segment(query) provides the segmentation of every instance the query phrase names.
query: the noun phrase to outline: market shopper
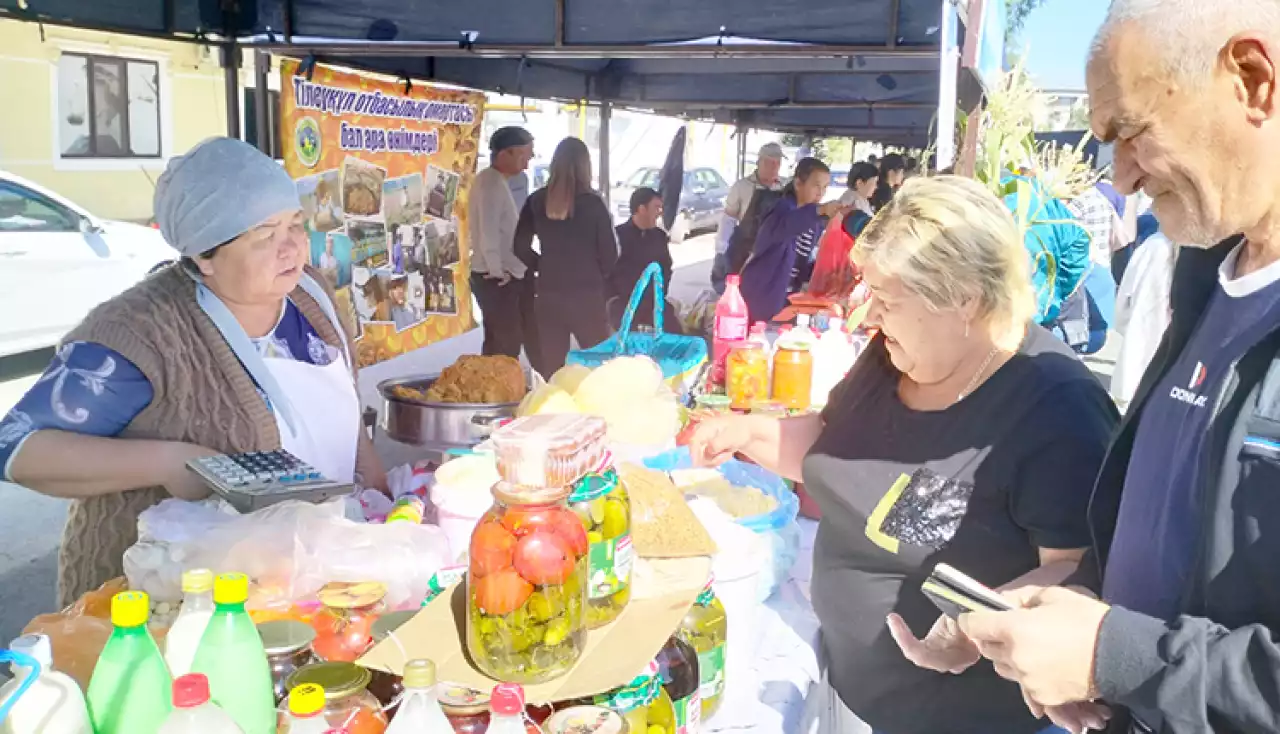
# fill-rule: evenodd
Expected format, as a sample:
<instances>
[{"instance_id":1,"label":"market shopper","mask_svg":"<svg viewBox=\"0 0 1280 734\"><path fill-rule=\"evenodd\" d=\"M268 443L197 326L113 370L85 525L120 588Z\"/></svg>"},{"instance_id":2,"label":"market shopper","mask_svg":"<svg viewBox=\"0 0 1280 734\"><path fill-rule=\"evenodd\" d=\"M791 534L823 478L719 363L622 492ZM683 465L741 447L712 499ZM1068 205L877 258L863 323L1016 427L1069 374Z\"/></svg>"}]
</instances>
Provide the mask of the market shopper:
<instances>
[{"instance_id":1,"label":"market shopper","mask_svg":"<svg viewBox=\"0 0 1280 734\"><path fill-rule=\"evenodd\" d=\"M136 541L138 514L169 496L195 500L209 495L209 487L185 466L190 460L215 454L286 449L333 479L385 489L385 473L361 424L360 407L354 384L354 352L319 272L304 265L309 251L296 185L278 164L242 141L216 137L171 160L156 186L155 213L161 232L182 260L96 308L65 338L48 370L0 423L0 461L6 479L51 496L72 499L59 560L59 599L63 605L121 573L123 552Z\"/></svg>"},{"instance_id":2,"label":"market shopper","mask_svg":"<svg viewBox=\"0 0 1280 734\"><path fill-rule=\"evenodd\" d=\"M810 591L821 628L822 681L808 695L808 717L820 733L877 731L886 734L977 734L1034 732L1045 727L1029 714L1017 688L980 665L959 676L929 671L908 663L890 633L911 644L941 618L919 589L936 562L948 563L993 586L1061 580L1073 571L1090 540L1085 518L1090 486L1118 416L1101 385L1065 346L1032 321L1033 303L1025 255L1015 224L999 201L974 181L950 176L912 179L862 233L853 255L874 295L867 322L881 330L819 414L781 419L754 416L717 418L696 427L690 447L699 463L718 463L739 452L788 479L801 481L821 508Z\"/></svg>"},{"instance_id":3,"label":"market shopper","mask_svg":"<svg viewBox=\"0 0 1280 734\"><path fill-rule=\"evenodd\" d=\"M547 378L565 364L572 336L582 348L592 347L610 337L606 304L610 286L608 280L618 259L618 247L610 214L603 200L592 188L592 168L589 150L579 138L568 137L557 146L550 165L548 185L530 195L520 214L515 236L515 252L536 274L536 300L535 313L542 355L539 371ZM539 238L541 253L535 253L531 247L534 235Z\"/></svg>"},{"instance_id":4,"label":"market shopper","mask_svg":"<svg viewBox=\"0 0 1280 734\"><path fill-rule=\"evenodd\" d=\"M648 187L640 187L633 192L629 201L630 219L615 228L619 246L619 259L610 276L610 291L609 312L611 325L618 329L635 287L649 265L658 264L661 270L665 293L670 289L673 267L668 234L660 226L663 213L663 202L658 192ZM654 326L654 292L651 286L645 292L636 310L633 325ZM664 332L682 334L678 317L672 305L664 302Z\"/></svg>"},{"instance_id":5,"label":"market shopper","mask_svg":"<svg viewBox=\"0 0 1280 734\"><path fill-rule=\"evenodd\" d=\"M1101 140L1116 142L1116 185L1122 193L1141 187L1152 195L1161 230L1178 243L1218 242L1205 248L1183 245L1174 266L1171 322L1101 469L1090 514L1097 542L1071 582L1101 594L1101 600L1068 588L1028 589L1012 598L1021 610L962 617L961 624L1003 675L1019 682L1034 705L1101 698L1118 710L1111 731L1167 734L1275 732L1280 721L1280 604L1275 563L1280 554L1277 384L1280 377L1280 174L1274 165L1280 146L1280 10L1272 0L1208 3L1197 0L1115 0L1095 42L1087 70L1092 129Z\"/></svg>"},{"instance_id":6,"label":"market shopper","mask_svg":"<svg viewBox=\"0 0 1280 734\"><path fill-rule=\"evenodd\" d=\"M871 200L872 206L877 211L885 206L889 202L904 183L906 172L906 158L896 153L889 153L879 163L879 175L876 188Z\"/></svg>"},{"instance_id":7,"label":"market shopper","mask_svg":"<svg viewBox=\"0 0 1280 734\"><path fill-rule=\"evenodd\" d=\"M841 204L849 208L848 213L842 217L842 226L846 234L855 239L870 220L876 214L870 200L874 196L878 183L878 172L875 166L867 162L857 162L851 168L847 181L848 190L841 196Z\"/></svg>"},{"instance_id":8,"label":"market shopper","mask_svg":"<svg viewBox=\"0 0 1280 734\"><path fill-rule=\"evenodd\" d=\"M805 272L803 280L808 281L807 273L811 271L810 252L821 234L824 224L823 218L844 212L846 208L839 200L820 204L830 182L830 172L826 164L815 158L805 158L798 162L794 179L784 188L783 195L763 219L750 256L741 274L741 292L747 303L752 322L769 322L786 306L788 293L794 292L799 268Z\"/></svg>"},{"instance_id":9,"label":"market shopper","mask_svg":"<svg viewBox=\"0 0 1280 734\"><path fill-rule=\"evenodd\" d=\"M524 349L533 367L538 368L541 355L538 345L536 322L534 316L535 278L514 251L514 240L519 214L510 183L518 177L523 178L533 154L534 137L521 127L509 126L495 131L490 140L491 166L476 174L468 199L468 223L471 248L471 286L483 316L484 341L482 351L485 356L504 355L518 359Z\"/></svg>"},{"instance_id":10,"label":"market shopper","mask_svg":"<svg viewBox=\"0 0 1280 734\"><path fill-rule=\"evenodd\" d=\"M764 144L758 151L756 168L753 172L733 185L726 196L724 208L717 230L716 250L711 279L716 293L723 293L726 276L740 271L740 263L731 263L729 250L735 233L758 191L780 192L785 185L780 176L781 165L785 156L781 147L777 142ZM748 243L746 253L750 250Z\"/></svg>"}]
</instances>

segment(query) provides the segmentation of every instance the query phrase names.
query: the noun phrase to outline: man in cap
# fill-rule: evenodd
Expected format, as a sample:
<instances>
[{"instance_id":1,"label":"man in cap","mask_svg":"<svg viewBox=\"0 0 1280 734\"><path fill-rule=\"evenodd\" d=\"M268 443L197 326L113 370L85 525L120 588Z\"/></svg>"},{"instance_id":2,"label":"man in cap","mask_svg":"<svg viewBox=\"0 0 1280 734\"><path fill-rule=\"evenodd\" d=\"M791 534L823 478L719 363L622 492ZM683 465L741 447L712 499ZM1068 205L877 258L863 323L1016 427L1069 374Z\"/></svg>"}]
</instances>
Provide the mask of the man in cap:
<instances>
[{"instance_id":1,"label":"man in cap","mask_svg":"<svg viewBox=\"0 0 1280 734\"><path fill-rule=\"evenodd\" d=\"M533 155L533 136L523 128L510 126L498 129L490 139L490 166L476 174L468 205L468 219L471 249L471 286L482 312L484 336L483 354L519 357L523 347L536 368L539 354L533 317L534 276L515 254L513 244L519 213L508 182L514 177L523 175Z\"/></svg>"},{"instance_id":2,"label":"man in cap","mask_svg":"<svg viewBox=\"0 0 1280 734\"><path fill-rule=\"evenodd\" d=\"M715 258L712 273L712 284L717 293L723 293L725 280L730 270L728 252L732 236L746 213L757 191L764 190L780 193L784 184L780 177L780 169L784 154L780 145L774 141L762 146L758 152L756 168L751 174L735 183L727 194L724 211L718 228Z\"/></svg>"},{"instance_id":3,"label":"man in cap","mask_svg":"<svg viewBox=\"0 0 1280 734\"><path fill-rule=\"evenodd\" d=\"M1219 243L1208 247L1183 246L1174 267L1171 321L1102 466L1090 511L1095 546L1082 562L1075 583L1102 597L1060 587L1024 589L1010 596L1016 610L962 615L959 625L1002 675L1020 683L1032 709L1101 699L1113 708L1111 732L1273 732L1280 728L1280 590L1275 564L1280 553L1280 225L1280 5L1273 0L1238 0L1228 3L1193 0L1114 0L1092 51L1087 73L1093 132L1104 142L1115 142L1116 188L1125 194L1139 187L1152 196L1161 227L1177 243Z\"/></svg>"}]
</instances>

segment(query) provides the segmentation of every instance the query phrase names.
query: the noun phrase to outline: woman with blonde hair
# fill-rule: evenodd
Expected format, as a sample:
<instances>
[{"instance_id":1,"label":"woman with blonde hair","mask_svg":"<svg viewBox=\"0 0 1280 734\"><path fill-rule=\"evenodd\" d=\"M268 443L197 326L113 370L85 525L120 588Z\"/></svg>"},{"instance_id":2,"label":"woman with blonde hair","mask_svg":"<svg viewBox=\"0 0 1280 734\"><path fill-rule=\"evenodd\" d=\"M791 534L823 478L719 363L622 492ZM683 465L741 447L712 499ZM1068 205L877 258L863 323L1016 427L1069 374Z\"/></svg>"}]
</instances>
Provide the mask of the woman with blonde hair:
<instances>
[{"instance_id":1,"label":"woman with blonde hair","mask_svg":"<svg viewBox=\"0 0 1280 734\"><path fill-rule=\"evenodd\" d=\"M572 336L581 347L591 347L605 340L611 334L606 309L607 280L618 258L618 248L611 217L603 200L592 188L592 165L589 151L580 139L569 137L560 142L553 155L548 185L530 195L523 208L516 229L514 245L516 254L537 275L535 313L542 353L542 369L552 373L564 365ZM539 238L541 254L533 252L532 240L535 235Z\"/></svg>"},{"instance_id":2,"label":"woman with blonde hair","mask_svg":"<svg viewBox=\"0 0 1280 734\"><path fill-rule=\"evenodd\" d=\"M1029 264L1013 219L1000 201L973 180L943 176L910 179L862 232L852 253L873 296L866 322L880 331L845 379L832 392L823 413L782 419L746 415L714 419L697 427L690 446L698 463L717 464L738 452L804 486L823 511L814 547L812 599L821 627L822 680L810 690L804 732L841 732L1030 734L1046 727L1030 715L1017 686L1000 678L971 645L956 644L956 629L919 590L934 565L945 562L991 587L1060 582L1074 569L1090 541L1085 509L1117 415L1102 386L1064 344L1035 323Z\"/></svg>"}]
</instances>

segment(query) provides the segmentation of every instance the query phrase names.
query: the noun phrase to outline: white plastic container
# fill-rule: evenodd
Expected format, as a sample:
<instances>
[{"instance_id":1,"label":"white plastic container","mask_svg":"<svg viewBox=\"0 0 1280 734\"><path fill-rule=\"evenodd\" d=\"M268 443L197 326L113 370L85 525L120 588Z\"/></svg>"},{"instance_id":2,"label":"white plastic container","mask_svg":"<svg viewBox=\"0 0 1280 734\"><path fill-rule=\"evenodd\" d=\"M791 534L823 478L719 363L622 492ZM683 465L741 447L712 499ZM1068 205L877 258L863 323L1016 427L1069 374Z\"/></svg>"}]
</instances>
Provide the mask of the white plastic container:
<instances>
[{"instance_id":1,"label":"white plastic container","mask_svg":"<svg viewBox=\"0 0 1280 734\"><path fill-rule=\"evenodd\" d=\"M187 674L173 680L173 710L160 728L157 734L243 734L242 730L228 714L211 702L208 679L203 674Z\"/></svg>"},{"instance_id":2,"label":"white plastic container","mask_svg":"<svg viewBox=\"0 0 1280 734\"><path fill-rule=\"evenodd\" d=\"M429 660L412 660L406 664L403 677L404 693L394 719L385 734L453 734L454 729L440 706L437 696L436 666Z\"/></svg>"},{"instance_id":3,"label":"white plastic container","mask_svg":"<svg viewBox=\"0 0 1280 734\"><path fill-rule=\"evenodd\" d=\"M448 542L451 562L459 559L468 551L471 535L482 516L492 505L491 488L501 480L493 456L489 454L471 454L452 459L439 467L435 473L435 483L431 489L431 500L437 511L437 522Z\"/></svg>"},{"instance_id":4,"label":"white plastic container","mask_svg":"<svg viewBox=\"0 0 1280 734\"><path fill-rule=\"evenodd\" d=\"M194 569L182 573L183 602L178 616L165 639L164 656L172 676L176 679L190 672L198 646L215 610L213 599L213 573L208 569Z\"/></svg>"},{"instance_id":5,"label":"white plastic container","mask_svg":"<svg viewBox=\"0 0 1280 734\"><path fill-rule=\"evenodd\" d=\"M827 404L830 392L844 377L855 362L859 352L853 343L849 335L844 332L839 322L833 319L813 349L814 365L811 402L813 406L823 406Z\"/></svg>"},{"instance_id":6,"label":"white plastic container","mask_svg":"<svg viewBox=\"0 0 1280 734\"><path fill-rule=\"evenodd\" d=\"M93 734L84 697L77 683L70 677L53 669L50 639L44 635L27 635L14 640L9 649L34 659L41 665L38 673L16 664L11 667L16 677L0 688L0 708L10 699L32 674L36 676L31 686L14 701L12 707L0 723L0 734Z\"/></svg>"}]
</instances>

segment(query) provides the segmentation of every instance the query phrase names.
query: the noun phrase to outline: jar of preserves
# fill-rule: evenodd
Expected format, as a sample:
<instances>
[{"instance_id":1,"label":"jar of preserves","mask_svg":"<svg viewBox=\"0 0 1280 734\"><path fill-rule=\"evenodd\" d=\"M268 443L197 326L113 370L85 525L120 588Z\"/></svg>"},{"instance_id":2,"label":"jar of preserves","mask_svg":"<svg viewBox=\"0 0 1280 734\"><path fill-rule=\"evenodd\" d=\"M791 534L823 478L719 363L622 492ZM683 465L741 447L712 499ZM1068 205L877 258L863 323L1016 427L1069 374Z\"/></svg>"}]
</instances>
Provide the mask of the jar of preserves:
<instances>
[{"instance_id":1,"label":"jar of preserves","mask_svg":"<svg viewBox=\"0 0 1280 734\"><path fill-rule=\"evenodd\" d=\"M546 734L627 734L638 731L638 734L645 734L644 730L638 730L628 727L628 723L618 714L610 709L598 706L575 706L557 712L547 721L544 730Z\"/></svg>"},{"instance_id":2,"label":"jar of preserves","mask_svg":"<svg viewBox=\"0 0 1280 734\"><path fill-rule=\"evenodd\" d=\"M754 403L761 400L767 400L769 396L769 372L770 368L768 354L760 345L748 342L736 345L728 356L726 363L726 392L730 401L730 408L734 410L749 410Z\"/></svg>"},{"instance_id":3,"label":"jar of preserves","mask_svg":"<svg viewBox=\"0 0 1280 734\"><path fill-rule=\"evenodd\" d=\"M727 637L727 616L723 605L712 590L713 579L710 579L677 630L677 637L693 648L697 655L699 674L699 695L701 702L701 719L705 721L717 712L722 701L725 683L725 648Z\"/></svg>"},{"instance_id":4,"label":"jar of preserves","mask_svg":"<svg viewBox=\"0 0 1280 734\"><path fill-rule=\"evenodd\" d=\"M487 692L461 685L449 683L441 683L438 687L438 699L443 710L457 734L485 734L489 723L489 704L490 696Z\"/></svg>"},{"instance_id":5,"label":"jar of preserves","mask_svg":"<svg viewBox=\"0 0 1280 734\"><path fill-rule=\"evenodd\" d=\"M646 669L629 684L595 697L592 703L611 710L622 716L629 731L647 734L677 734L674 726L676 718L672 701L662 685L659 665L656 660L650 662Z\"/></svg>"},{"instance_id":6,"label":"jar of preserves","mask_svg":"<svg viewBox=\"0 0 1280 734\"><path fill-rule=\"evenodd\" d=\"M278 620L261 623L257 626L270 666L276 703L278 707L288 696L289 690L286 682L291 674L297 670L316 661L312 653L311 645L316 635L311 627L301 622L292 620Z\"/></svg>"},{"instance_id":7,"label":"jar of preserves","mask_svg":"<svg viewBox=\"0 0 1280 734\"><path fill-rule=\"evenodd\" d=\"M698 732L701 724L700 676L696 651L687 643L673 635L656 657L664 691L669 695L674 711L674 722L670 731L682 734L686 732Z\"/></svg>"},{"instance_id":8,"label":"jar of preserves","mask_svg":"<svg viewBox=\"0 0 1280 734\"><path fill-rule=\"evenodd\" d=\"M813 370L814 364L813 357L807 342L795 338L780 340L775 353L773 363L772 391L773 399L789 410L800 411L807 410L811 405Z\"/></svg>"},{"instance_id":9,"label":"jar of preserves","mask_svg":"<svg viewBox=\"0 0 1280 734\"><path fill-rule=\"evenodd\" d=\"M495 504L481 519L471 537L467 583L467 648L478 669L493 679L529 684L544 682L566 673L580 659L586 640L588 537L581 521L567 506L570 488L528 489L500 482L493 490Z\"/></svg>"},{"instance_id":10,"label":"jar of preserves","mask_svg":"<svg viewBox=\"0 0 1280 734\"><path fill-rule=\"evenodd\" d=\"M323 662L309 665L294 672L286 682L290 690L304 684L314 684L324 689L325 702L324 717L329 726L351 734L383 734L389 722L376 698L366 690L372 676L368 670L353 663L339 662Z\"/></svg>"},{"instance_id":11,"label":"jar of preserves","mask_svg":"<svg viewBox=\"0 0 1280 734\"><path fill-rule=\"evenodd\" d=\"M631 525L629 497L615 470L611 468L600 474L590 474L577 482L569 499L570 507L582 522L588 537L588 596L587 623L589 629L598 628L616 619L629 601L631 576L634 556L630 532Z\"/></svg>"},{"instance_id":12,"label":"jar of preserves","mask_svg":"<svg viewBox=\"0 0 1280 734\"><path fill-rule=\"evenodd\" d=\"M312 618L312 625L317 633L312 648L316 655L323 660L333 662L353 662L366 652L373 643L372 629L379 616L385 611L384 598L386 594L386 585L378 582L335 582L322 587L317 596L324 608Z\"/></svg>"}]
</instances>

